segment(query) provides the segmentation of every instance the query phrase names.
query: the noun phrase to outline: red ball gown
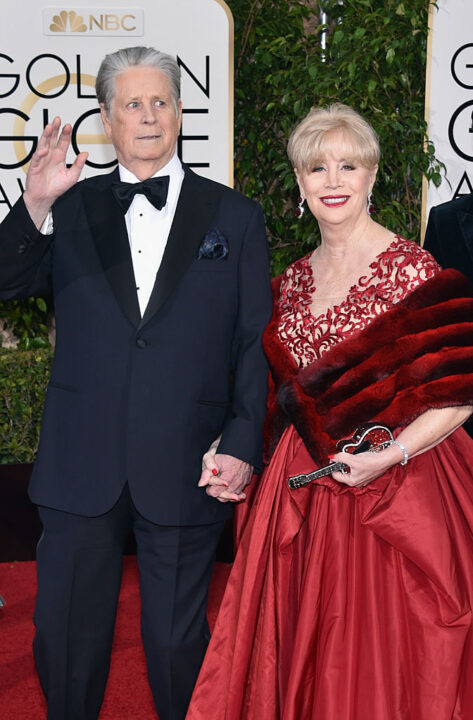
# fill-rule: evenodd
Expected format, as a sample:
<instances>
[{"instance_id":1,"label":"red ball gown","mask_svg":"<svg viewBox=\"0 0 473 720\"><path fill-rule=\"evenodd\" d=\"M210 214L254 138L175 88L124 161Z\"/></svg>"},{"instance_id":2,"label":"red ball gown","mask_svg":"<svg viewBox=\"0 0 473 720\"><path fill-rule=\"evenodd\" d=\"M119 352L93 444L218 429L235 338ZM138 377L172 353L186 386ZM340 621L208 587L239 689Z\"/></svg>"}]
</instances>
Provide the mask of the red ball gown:
<instances>
[{"instance_id":1,"label":"red ball gown","mask_svg":"<svg viewBox=\"0 0 473 720\"><path fill-rule=\"evenodd\" d=\"M186 720L473 720L473 653L472 630L473 584L473 440L461 429L429 451L391 469L366 487L352 489L327 477L297 490L288 489L288 477L323 466L339 438L348 436L362 422L375 419L389 424L395 433L427 409L473 403L473 302L464 277L452 270L441 272L431 255L398 236L341 303L317 318L311 315L310 304L316 290L308 257L295 262L276 282L275 313L264 338L272 375L266 437L270 461L240 518L241 541Z\"/></svg>"}]
</instances>

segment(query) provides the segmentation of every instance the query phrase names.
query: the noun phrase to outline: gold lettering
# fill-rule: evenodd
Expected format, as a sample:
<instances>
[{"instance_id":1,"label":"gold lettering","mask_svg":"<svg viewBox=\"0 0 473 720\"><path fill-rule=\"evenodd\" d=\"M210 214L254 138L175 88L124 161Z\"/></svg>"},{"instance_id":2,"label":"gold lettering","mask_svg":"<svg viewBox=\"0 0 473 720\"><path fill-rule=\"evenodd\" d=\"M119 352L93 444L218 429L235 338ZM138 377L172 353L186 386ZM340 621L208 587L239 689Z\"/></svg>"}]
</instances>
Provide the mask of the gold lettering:
<instances>
[{"instance_id":1,"label":"gold lettering","mask_svg":"<svg viewBox=\"0 0 473 720\"><path fill-rule=\"evenodd\" d=\"M117 15L113 14L114 15L106 15L105 17L106 23L105 21L105 26L106 30L113 31L119 30L120 26L119 19Z\"/></svg>"},{"instance_id":2,"label":"gold lettering","mask_svg":"<svg viewBox=\"0 0 473 720\"><path fill-rule=\"evenodd\" d=\"M98 20L93 15L89 15L89 29L92 30L94 22L100 30L104 30L103 21L103 15L100 15L100 20Z\"/></svg>"},{"instance_id":3,"label":"gold lettering","mask_svg":"<svg viewBox=\"0 0 473 720\"><path fill-rule=\"evenodd\" d=\"M124 15L121 20L121 25L124 30L128 31L132 31L136 30L136 25L131 26L131 27L126 25L125 22L128 18L135 20L135 16L131 15Z\"/></svg>"}]
</instances>

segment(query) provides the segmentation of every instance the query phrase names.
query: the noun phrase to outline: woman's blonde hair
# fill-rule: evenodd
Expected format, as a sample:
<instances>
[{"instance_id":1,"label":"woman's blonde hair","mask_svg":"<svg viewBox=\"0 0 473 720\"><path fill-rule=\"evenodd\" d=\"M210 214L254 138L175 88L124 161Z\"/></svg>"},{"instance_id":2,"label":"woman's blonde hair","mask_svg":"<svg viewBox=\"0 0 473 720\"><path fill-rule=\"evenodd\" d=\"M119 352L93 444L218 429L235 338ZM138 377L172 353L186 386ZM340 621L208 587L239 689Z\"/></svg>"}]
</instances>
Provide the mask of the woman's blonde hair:
<instances>
[{"instance_id":1,"label":"woman's blonde hair","mask_svg":"<svg viewBox=\"0 0 473 720\"><path fill-rule=\"evenodd\" d=\"M367 168L372 169L378 164L380 156L379 139L373 127L354 109L344 104L336 103L325 107L313 108L303 120L295 127L290 136L287 151L292 166L299 171L310 171L316 163L320 162L336 144L337 152L341 150L344 160L356 162Z\"/></svg>"}]
</instances>

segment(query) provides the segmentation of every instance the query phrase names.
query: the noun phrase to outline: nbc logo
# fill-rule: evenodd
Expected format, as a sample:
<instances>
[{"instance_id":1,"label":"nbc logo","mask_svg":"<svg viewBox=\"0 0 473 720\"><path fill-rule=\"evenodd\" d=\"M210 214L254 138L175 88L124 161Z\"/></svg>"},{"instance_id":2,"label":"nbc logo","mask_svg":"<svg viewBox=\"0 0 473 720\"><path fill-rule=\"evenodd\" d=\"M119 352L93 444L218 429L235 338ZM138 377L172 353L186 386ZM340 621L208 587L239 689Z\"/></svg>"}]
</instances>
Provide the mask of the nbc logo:
<instances>
[{"instance_id":1,"label":"nbc logo","mask_svg":"<svg viewBox=\"0 0 473 720\"><path fill-rule=\"evenodd\" d=\"M48 35L71 35L77 33L82 33L88 36L110 36L117 35L126 36L133 35L142 36L144 32L144 13L142 9L113 8L97 8L81 7L76 10L67 7L58 12L58 8L43 8L43 34Z\"/></svg>"},{"instance_id":2,"label":"nbc logo","mask_svg":"<svg viewBox=\"0 0 473 720\"><path fill-rule=\"evenodd\" d=\"M53 32L59 32L64 33L69 29L70 32L87 32L87 27L83 21L83 17L74 11L69 11L69 12L62 10L58 15L53 15L53 21L51 24L49 29Z\"/></svg>"}]
</instances>

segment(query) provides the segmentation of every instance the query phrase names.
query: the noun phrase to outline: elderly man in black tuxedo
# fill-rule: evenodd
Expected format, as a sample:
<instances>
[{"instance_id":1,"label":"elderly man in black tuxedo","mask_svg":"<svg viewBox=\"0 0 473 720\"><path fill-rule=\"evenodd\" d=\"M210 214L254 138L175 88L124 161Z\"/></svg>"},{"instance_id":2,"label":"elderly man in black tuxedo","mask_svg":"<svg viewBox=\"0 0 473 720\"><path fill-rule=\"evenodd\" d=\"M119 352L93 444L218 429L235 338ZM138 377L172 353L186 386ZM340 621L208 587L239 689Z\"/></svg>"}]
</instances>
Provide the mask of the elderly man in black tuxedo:
<instances>
[{"instance_id":1,"label":"elderly man in black tuxedo","mask_svg":"<svg viewBox=\"0 0 473 720\"><path fill-rule=\"evenodd\" d=\"M267 244L261 207L231 189L198 176L180 162L175 151L181 123L180 72L174 58L150 48L128 48L106 56L98 73L96 88L105 130L115 148L119 164L114 172L78 182L87 155L81 152L70 168L65 164L72 128L56 118L45 129L32 159L23 196L0 225L0 297L4 300L52 292L58 337L45 406L39 451L29 493L39 507L44 530L37 550L38 578L34 650L39 675L47 699L49 720L91 720L99 715L106 683L121 574L123 544L131 529L136 537L142 604L142 631L150 682L160 720L183 720L207 642L206 601L216 544L232 502L242 500L254 466L259 466L268 374L260 340L271 311ZM202 474L202 456L216 440L218 475Z\"/></svg>"},{"instance_id":2,"label":"elderly man in black tuxedo","mask_svg":"<svg viewBox=\"0 0 473 720\"><path fill-rule=\"evenodd\" d=\"M473 285L473 193L433 207L430 211L425 235L424 246L436 259L443 268L454 268L465 274ZM473 421L470 417L464 427L473 438Z\"/></svg>"}]
</instances>

